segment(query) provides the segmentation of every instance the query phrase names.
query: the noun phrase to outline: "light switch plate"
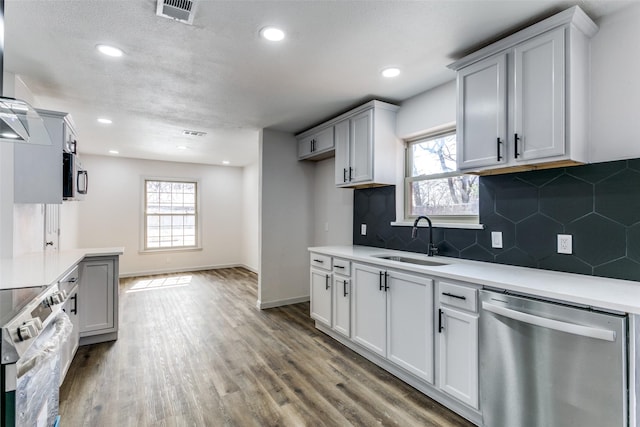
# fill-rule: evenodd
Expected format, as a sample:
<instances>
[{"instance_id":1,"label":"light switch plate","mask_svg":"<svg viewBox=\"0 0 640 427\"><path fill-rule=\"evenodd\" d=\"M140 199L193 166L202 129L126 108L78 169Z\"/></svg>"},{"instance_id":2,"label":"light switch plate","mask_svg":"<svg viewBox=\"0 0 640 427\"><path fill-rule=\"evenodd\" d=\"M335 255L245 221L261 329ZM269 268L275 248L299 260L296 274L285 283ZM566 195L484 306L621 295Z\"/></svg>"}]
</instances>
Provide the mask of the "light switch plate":
<instances>
[{"instance_id":1,"label":"light switch plate","mask_svg":"<svg viewBox=\"0 0 640 427\"><path fill-rule=\"evenodd\" d=\"M365 224L361 224L361 235L365 236L367 233L367 225Z\"/></svg>"},{"instance_id":2,"label":"light switch plate","mask_svg":"<svg viewBox=\"0 0 640 427\"><path fill-rule=\"evenodd\" d=\"M568 235L558 234L557 237L557 253L564 254L572 254L572 235Z\"/></svg>"},{"instance_id":3,"label":"light switch plate","mask_svg":"<svg viewBox=\"0 0 640 427\"><path fill-rule=\"evenodd\" d=\"M491 232L492 249L493 248L501 248L503 247L502 238L502 232Z\"/></svg>"}]
</instances>

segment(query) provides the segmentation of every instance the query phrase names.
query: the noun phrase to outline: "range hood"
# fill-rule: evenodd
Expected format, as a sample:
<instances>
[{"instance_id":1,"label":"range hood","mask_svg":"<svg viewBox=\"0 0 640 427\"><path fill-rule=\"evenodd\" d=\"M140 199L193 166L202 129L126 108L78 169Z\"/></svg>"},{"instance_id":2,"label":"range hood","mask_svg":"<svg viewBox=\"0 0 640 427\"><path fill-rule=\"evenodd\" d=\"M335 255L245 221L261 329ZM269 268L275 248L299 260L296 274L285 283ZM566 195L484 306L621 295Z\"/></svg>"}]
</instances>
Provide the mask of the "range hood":
<instances>
[{"instance_id":1,"label":"range hood","mask_svg":"<svg viewBox=\"0 0 640 427\"><path fill-rule=\"evenodd\" d=\"M34 108L27 102L7 97L0 97L0 141L19 143L25 143L41 145L52 145L52 142L43 120ZM0 0L0 93L3 89L4 61L4 0Z\"/></svg>"}]
</instances>

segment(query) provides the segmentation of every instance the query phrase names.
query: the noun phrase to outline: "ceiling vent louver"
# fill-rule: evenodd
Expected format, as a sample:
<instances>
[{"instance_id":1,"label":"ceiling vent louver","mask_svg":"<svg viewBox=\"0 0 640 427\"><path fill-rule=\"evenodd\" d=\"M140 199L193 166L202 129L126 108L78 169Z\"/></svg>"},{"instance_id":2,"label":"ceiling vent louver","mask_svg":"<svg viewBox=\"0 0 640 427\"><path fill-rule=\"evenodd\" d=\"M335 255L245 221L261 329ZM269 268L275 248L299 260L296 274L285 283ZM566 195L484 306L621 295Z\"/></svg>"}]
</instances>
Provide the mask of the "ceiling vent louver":
<instances>
[{"instance_id":1,"label":"ceiling vent louver","mask_svg":"<svg viewBox=\"0 0 640 427\"><path fill-rule=\"evenodd\" d=\"M194 17L196 5L196 1L188 0L158 0L157 5L156 14L159 16L175 20L192 25Z\"/></svg>"}]
</instances>

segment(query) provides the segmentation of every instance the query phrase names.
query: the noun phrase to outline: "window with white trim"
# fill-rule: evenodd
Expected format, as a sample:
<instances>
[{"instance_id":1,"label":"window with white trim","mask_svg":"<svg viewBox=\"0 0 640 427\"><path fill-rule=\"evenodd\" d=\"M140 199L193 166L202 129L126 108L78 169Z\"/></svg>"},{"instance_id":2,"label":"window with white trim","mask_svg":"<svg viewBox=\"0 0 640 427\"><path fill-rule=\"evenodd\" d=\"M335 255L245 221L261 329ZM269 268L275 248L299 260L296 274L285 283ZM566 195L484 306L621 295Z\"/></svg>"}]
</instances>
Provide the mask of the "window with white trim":
<instances>
[{"instance_id":1,"label":"window with white trim","mask_svg":"<svg viewBox=\"0 0 640 427\"><path fill-rule=\"evenodd\" d=\"M189 181L144 179L144 195L145 199L144 214L144 250L167 249L197 248L198 243L198 211L197 182Z\"/></svg>"},{"instance_id":2,"label":"window with white trim","mask_svg":"<svg viewBox=\"0 0 640 427\"><path fill-rule=\"evenodd\" d=\"M454 129L447 132L428 135L413 140L407 141L407 150L405 188L405 215L407 219L425 215L440 222L452 222L477 223L478 219L479 183L478 176L461 174L457 169L456 162L456 134Z\"/></svg>"}]
</instances>

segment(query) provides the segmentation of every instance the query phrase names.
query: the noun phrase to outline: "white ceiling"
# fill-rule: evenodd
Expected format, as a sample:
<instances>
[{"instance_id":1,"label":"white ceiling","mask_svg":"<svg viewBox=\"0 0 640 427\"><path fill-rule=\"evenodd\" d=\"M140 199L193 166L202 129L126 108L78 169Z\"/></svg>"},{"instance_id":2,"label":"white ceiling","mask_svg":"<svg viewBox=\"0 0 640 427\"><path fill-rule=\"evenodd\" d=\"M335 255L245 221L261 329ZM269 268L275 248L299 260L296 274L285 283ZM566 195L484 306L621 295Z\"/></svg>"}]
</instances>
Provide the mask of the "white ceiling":
<instances>
[{"instance_id":1,"label":"white ceiling","mask_svg":"<svg viewBox=\"0 0 640 427\"><path fill-rule=\"evenodd\" d=\"M454 78L446 65L490 41L577 3L595 20L636 1L591 0L587 1L520 0L342 1L199 1L192 26L156 16L156 0L5 0L5 70L19 75L35 95L35 107L71 112L79 134L79 152L106 155L111 148L126 157L218 164L227 159L237 167L256 161L259 129L268 127L296 133L372 98L399 102ZM278 45L259 38L259 30L266 25L276 25L287 31L287 39ZM104 57L94 49L101 42L124 49L125 56L119 59ZM403 69L400 77L390 80L380 77L380 70L392 64ZM208 132L204 137L181 136L184 129ZM109 117L114 123L108 126L95 122L98 117ZM176 150L177 145L186 145L188 150Z\"/></svg>"}]
</instances>

